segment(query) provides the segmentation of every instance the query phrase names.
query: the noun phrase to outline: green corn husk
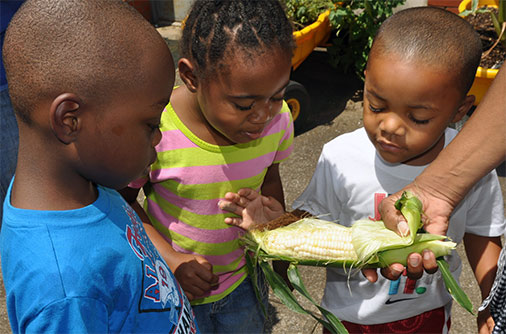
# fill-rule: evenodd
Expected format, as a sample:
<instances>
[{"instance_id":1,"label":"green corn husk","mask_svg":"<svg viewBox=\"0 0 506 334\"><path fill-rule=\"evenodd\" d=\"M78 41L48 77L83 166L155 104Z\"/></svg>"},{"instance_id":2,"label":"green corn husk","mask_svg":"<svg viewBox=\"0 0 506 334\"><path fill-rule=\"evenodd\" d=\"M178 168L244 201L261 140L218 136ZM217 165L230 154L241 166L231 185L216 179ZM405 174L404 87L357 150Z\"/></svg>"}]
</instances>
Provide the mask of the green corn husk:
<instances>
[{"instance_id":1,"label":"green corn husk","mask_svg":"<svg viewBox=\"0 0 506 334\"><path fill-rule=\"evenodd\" d=\"M286 305L296 312L309 314L333 333L346 333L345 329L337 318L315 303L308 294L303 285L297 270L292 268L297 265L330 266L345 268L382 268L394 263L400 263L406 265L407 256L414 252L422 253L426 249L430 249L435 255L438 261L447 289L455 300L469 312L473 314L471 302L450 273L446 262L442 256L449 255L456 245L444 236L416 232L422 227L421 217L422 204L416 197L409 193L404 193L402 197L396 204L407 221L410 231L408 236L402 237L385 227L382 221L361 220L354 223L352 227L346 227L335 223L313 218L304 218L285 226L276 228L271 230L260 228L249 231L242 239L248 258L253 253L253 258L249 260L248 268L251 274L257 275L255 263L259 264L274 292ZM345 239L353 245L351 253L347 251L345 256L335 255L324 252L310 255L296 251L301 243L308 243L321 250L321 246L317 243L318 238L325 238L334 233L346 234ZM298 292L316 305L326 319L321 319L309 311L302 308L282 279L273 271L268 269L267 260L283 260L291 263L289 274L289 279ZM328 241L322 246L327 247Z\"/></svg>"}]
</instances>

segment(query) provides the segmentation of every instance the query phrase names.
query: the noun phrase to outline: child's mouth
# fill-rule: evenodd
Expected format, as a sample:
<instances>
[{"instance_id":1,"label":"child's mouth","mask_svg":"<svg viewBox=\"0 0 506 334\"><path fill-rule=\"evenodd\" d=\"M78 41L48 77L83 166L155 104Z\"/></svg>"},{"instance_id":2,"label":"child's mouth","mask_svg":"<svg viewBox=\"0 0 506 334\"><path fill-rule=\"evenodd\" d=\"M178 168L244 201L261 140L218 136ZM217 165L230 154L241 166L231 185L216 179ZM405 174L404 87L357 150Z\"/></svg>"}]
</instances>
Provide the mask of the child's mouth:
<instances>
[{"instance_id":1,"label":"child's mouth","mask_svg":"<svg viewBox=\"0 0 506 334\"><path fill-rule=\"evenodd\" d=\"M394 153L398 153L402 150L401 149L399 146L382 141L378 141L378 144L383 151Z\"/></svg>"},{"instance_id":2,"label":"child's mouth","mask_svg":"<svg viewBox=\"0 0 506 334\"><path fill-rule=\"evenodd\" d=\"M245 132L246 135L253 140L253 139L257 139L261 137L262 133L262 131L258 132Z\"/></svg>"}]
</instances>

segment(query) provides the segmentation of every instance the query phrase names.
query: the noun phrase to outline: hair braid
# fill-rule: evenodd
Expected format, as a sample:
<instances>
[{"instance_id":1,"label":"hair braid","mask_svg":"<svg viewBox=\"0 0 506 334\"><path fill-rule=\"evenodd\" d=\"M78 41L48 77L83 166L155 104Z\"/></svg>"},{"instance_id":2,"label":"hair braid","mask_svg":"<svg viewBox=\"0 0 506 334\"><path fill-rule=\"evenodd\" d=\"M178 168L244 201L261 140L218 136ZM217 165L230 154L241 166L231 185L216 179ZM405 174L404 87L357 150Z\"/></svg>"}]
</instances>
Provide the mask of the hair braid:
<instances>
[{"instance_id":1,"label":"hair braid","mask_svg":"<svg viewBox=\"0 0 506 334\"><path fill-rule=\"evenodd\" d=\"M257 55L275 48L279 48L289 54L293 52L294 44L291 25L280 3L276 0L196 0L191 9L186 21L180 46L182 57L190 59L197 66L196 70L197 74L203 76L214 73L217 68L223 63L226 50L232 47L244 51L250 56Z\"/></svg>"}]
</instances>

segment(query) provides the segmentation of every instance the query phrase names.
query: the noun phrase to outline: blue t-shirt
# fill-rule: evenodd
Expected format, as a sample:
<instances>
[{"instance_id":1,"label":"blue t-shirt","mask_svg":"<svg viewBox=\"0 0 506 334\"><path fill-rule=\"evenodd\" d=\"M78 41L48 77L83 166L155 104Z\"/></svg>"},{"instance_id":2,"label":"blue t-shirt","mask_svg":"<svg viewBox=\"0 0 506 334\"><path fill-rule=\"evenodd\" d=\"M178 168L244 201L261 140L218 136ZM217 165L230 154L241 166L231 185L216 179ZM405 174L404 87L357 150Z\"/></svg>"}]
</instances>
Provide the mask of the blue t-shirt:
<instances>
[{"instance_id":1,"label":"blue t-shirt","mask_svg":"<svg viewBox=\"0 0 506 334\"><path fill-rule=\"evenodd\" d=\"M116 332L133 333L198 333L191 307L181 288L168 267L148 238L138 216L116 191L98 186L99 196L93 204L76 210L60 211L45 211L18 209L10 204L12 182L4 204L4 214L0 240L2 269L7 298L7 309L13 333L40 333L44 332L77 333L87 332L100 333Z\"/></svg>"}]
</instances>

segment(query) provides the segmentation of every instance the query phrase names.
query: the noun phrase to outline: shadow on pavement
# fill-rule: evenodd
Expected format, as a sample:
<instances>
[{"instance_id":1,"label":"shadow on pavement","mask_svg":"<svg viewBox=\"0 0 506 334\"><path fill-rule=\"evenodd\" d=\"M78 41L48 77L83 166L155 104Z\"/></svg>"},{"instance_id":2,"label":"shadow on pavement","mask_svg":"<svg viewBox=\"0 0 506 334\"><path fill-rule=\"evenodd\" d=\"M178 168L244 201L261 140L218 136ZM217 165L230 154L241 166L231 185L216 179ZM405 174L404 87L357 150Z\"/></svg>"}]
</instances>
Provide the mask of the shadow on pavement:
<instances>
[{"instance_id":1,"label":"shadow on pavement","mask_svg":"<svg viewBox=\"0 0 506 334\"><path fill-rule=\"evenodd\" d=\"M308 131L320 125L329 123L345 109L347 101L351 99L357 91L363 89L363 82L359 77L352 73L346 74L332 67L328 61L328 56L324 49L315 49L296 70L292 72L291 79L303 85L309 94L311 103L310 112L306 121L302 124L295 122L296 129L295 134L299 135Z\"/></svg>"}]
</instances>

